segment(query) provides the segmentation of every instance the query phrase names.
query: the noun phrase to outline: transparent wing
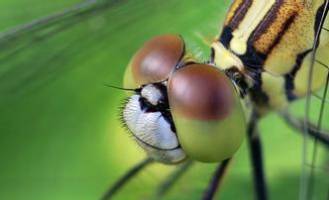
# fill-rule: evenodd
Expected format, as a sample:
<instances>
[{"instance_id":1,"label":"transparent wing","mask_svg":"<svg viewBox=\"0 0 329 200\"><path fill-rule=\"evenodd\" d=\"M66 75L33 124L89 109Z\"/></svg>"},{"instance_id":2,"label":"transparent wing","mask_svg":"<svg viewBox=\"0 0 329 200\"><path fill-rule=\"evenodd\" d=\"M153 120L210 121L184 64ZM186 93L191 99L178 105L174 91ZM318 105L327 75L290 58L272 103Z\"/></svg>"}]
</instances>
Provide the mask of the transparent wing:
<instances>
[{"instance_id":1,"label":"transparent wing","mask_svg":"<svg viewBox=\"0 0 329 200\"><path fill-rule=\"evenodd\" d=\"M328 29L329 23L328 15L329 5L329 1L320 1L323 3L321 15L318 15L319 27L316 31L316 42L314 45L313 55L310 73L308 77L308 81L309 85L308 90L308 95L305 104L305 115L304 119L305 129L303 145L303 166L301 180L300 199L329 199L329 161L328 163L329 155L328 146L321 144L322 142L316 138L311 141L307 133L311 129L316 130L314 131L328 135L329 125L329 103L328 99L329 75L329 61L328 57L329 47L329 43L328 39L329 33ZM314 92L311 91L313 80L318 78L314 75L315 67L320 67L324 69L322 73L325 73L326 80L324 86L320 91Z\"/></svg>"}]
</instances>

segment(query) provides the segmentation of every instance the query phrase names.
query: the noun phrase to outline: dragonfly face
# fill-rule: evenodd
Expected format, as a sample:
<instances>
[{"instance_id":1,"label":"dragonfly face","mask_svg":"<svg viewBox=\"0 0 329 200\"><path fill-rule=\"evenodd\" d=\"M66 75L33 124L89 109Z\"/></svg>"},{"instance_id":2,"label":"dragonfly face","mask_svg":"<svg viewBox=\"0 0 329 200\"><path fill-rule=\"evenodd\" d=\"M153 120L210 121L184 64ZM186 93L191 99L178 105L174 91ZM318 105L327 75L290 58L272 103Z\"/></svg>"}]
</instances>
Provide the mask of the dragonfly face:
<instances>
[{"instance_id":1,"label":"dragonfly face","mask_svg":"<svg viewBox=\"0 0 329 200\"><path fill-rule=\"evenodd\" d=\"M141 87L140 91L130 97L123 112L123 118L127 126L140 146L148 152L150 156L157 160L160 160L165 163L175 163L183 160L186 156L180 147L175 131L176 132L168 106L168 101L166 97L166 86L161 83L156 83L154 84L148 84Z\"/></svg>"},{"instance_id":2,"label":"dragonfly face","mask_svg":"<svg viewBox=\"0 0 329 200\"><path fill-rule=\"evenodd\" d=\"M214 66L192 62L186 62L184 57L185 53L183 40L179 36L166 35L154 38L149 41L136 53L126 71L125 78L125 88L137 88L135 94L129 97L123 111L124 122L132 133L137 142L153 159L165 163L177 163L188 157L207 162L217 162L232 156L241 144L245 130L244 116L234 88L230 80Z\"/></svg>"}]
</instances>

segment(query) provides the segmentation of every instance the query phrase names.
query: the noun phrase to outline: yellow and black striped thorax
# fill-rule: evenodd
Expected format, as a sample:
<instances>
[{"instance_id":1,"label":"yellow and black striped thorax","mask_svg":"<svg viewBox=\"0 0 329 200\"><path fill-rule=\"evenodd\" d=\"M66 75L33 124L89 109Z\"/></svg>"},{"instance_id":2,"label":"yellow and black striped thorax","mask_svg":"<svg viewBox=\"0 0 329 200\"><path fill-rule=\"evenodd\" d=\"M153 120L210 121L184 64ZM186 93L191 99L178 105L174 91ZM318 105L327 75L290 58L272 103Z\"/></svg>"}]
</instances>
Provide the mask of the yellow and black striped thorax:
<instances>
[{"instance_id":1,"label":"yellow and black striped thorax","mask_svg":"<svg viewBox=\"0 0 329 200\"><path fill-rule=\"evenodd\" d=\"M282 108L294 99L305 96L307 92L307 86L309 70L311 65L312 52L315 40L315 36L318 29L329 25L328 18L324 23L321 23L322 16L327 12L326 1L321 0L235 0L232 4L228 12L220 37L213 43L212 47L213 53L212 58L215 65L224 70L230 73L239 72L244 75L246 84L241 85L248 85L247 92L256 107L268 109L278 109ZM312 91L316 90L322 87L325 82L326 73L326 68L320 64L327 62L329 41L328 31L323 31L321 38L316 44L318 51L316 59L314 74L315 78L312 84Z\"/></svg>"}]
</instances>

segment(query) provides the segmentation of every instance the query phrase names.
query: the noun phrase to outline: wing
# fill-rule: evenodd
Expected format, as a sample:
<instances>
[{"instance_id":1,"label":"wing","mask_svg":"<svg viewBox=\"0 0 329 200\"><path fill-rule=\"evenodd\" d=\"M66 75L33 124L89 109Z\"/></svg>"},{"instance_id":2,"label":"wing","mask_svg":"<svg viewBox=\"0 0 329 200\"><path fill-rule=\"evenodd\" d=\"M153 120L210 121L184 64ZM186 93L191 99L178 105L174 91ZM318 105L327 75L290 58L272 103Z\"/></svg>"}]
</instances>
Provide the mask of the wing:
<instances>
[{"instance_id":1,"label":"wing","mask_svg":"<svg viewBox=\"0 0 329 200\"><path fill-rule=\"evenodd\" d=\"M303 97L307 95L308 87L309 86L308 77L312 70L312 76L311 91L316 91L323 87L326 81L326 73L327 69L320 63L326 63L329 61L326 53L328 50L328 31L322 31L318 41L317 34L320 25L321 17L324 12L325 0L313 2L311 5L300 3L295 3L299 1L288 1L285 10L287 9L286 13L282 15L285 18L289 18L281 29L282 33L281 38L274 40L274 44L276 41L279 44L273 45L273 40L270 40L271 36L271 27L277 31L275 24L268 28L268 31L258 38L253 46L260 51L265 53L268 55L264 65L264 70L275 76L286 76L286 85L290 88L287 92L296 97ZM318 61L314 63L314 68L311 70L310 66L313 61L313 50L317 49L316 60ZM328 25L329 21L327 18L323 26ZM317 44L316 47L312 45Z\"/></svg>"},{"instance_id":2,"label":"wing","mask_svg":"<svg viewBox=\"0 0 329 200\"><path fill-rule=\"evenodd\" d=\"M316 0L312 2L315 10L317 11L315 29L315 38L313 50L310 59L310 63L301 75L304 79L303 82L308 84L306 92L307 96L305 106L305 111L304 124L308 125L308 131L312 126L313 129L319 133L323 133L328 134L328 120L329 115L328 108L328 102L329 72L329 60L328 56L329 46L329 34L328 30L329 22L328 12L329 8L329 0L322 1ZM329 194L327 189L328 183L322 180L328 178L328 174L326 169L323 170L323 166L318 161L322 159L324 155L328 155L328 149L322 149L317 138L310 145L307 141L307 130L305 130L303 146L303 164L301 180L300 195L300 199L304 200L318 198L321 196L329 198ZM320 87L324 86L321 91L314 95L314 87ZM314 125L310 125L312 121L315 121ZM313 95L317 98L312 98Z\"/></svg>"},{"instance_id":3,"label":"wing","mask_svg":"<svg viewBox=\"0 0 329 200\"><path fill-rule=\"evenodd\" d=\"M297 96L305 96L308 91L308 86L311 85L311 91L315 91L320 89L326 84L327 70L326 63L329 63L328 53L329 47L329 31L324 27L328 27L329 23L329 19L325 16L328 10L326 6L326 1L320 1L316 0L312 6L313 14L313 19L312 21L314 25L312 27L314 30L312 34L313 36L311 52L305 57L302 63L300 68L295 75L294 86L295 84L294 94ZM311 82L309 84L309 74L312 73ZM314 50L316 50L315 58L314 55ZM313 44L315 45L313 49ZM312 68L309 66L313 66Z\"/></svg>"}]
</instances>

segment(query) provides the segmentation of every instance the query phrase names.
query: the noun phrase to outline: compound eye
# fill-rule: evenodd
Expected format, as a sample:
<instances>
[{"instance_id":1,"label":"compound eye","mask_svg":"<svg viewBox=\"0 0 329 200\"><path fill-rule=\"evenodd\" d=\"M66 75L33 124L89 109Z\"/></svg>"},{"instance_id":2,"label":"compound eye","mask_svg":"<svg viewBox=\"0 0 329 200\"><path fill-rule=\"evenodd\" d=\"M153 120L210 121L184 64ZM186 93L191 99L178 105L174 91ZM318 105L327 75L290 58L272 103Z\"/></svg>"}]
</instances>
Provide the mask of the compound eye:
<instances>
[{"instance_id":1,"label":"compound eye","mask_svg":"<svg viewBox=\"0 0 329 200\"><path fill-rule=\"evenodd\" d=\"M175 71L171 76L168 82L168 91L169 103L177 131L178 138L183 149L187 155L197 160L205 162L218 162L233 156L242 142L245 131L245 121L243 112L240 104L239 97L236 93L231 82L221 71L214 67L204 64L191 64Z\"/></svg>"},{"instance_id":2,"label":"compound eye","mask_svg":"<svg viewBox=\"0 0 329 200\"><path fill-rule=\"evenodd\" d=\"M169 88L171 108L175 108L176 111L185 116L190 118L202 120L218 120L223 119L232 112L234 104L233 98L234 92L232 89L231 84L225 76L221 74L219 70L214 67L202 64L192 64L175 72L172 76L169 82Z\"/></svg>"},{"instance_id":3,"label":"compound eye","mask_svg":"<svg viewBox=\"0 0 329 200\"><path fill-rule=\"evenodd\" d=\"M173 70L183 56L184 52L184 43L181 37L174 35L161 35L153 38L145 43L141 49L135 54L127 68L124 81L124 86L128 88L135 88L141 85L163 81L167 79L169 75Z\"/></svg>"}]
</instances>

